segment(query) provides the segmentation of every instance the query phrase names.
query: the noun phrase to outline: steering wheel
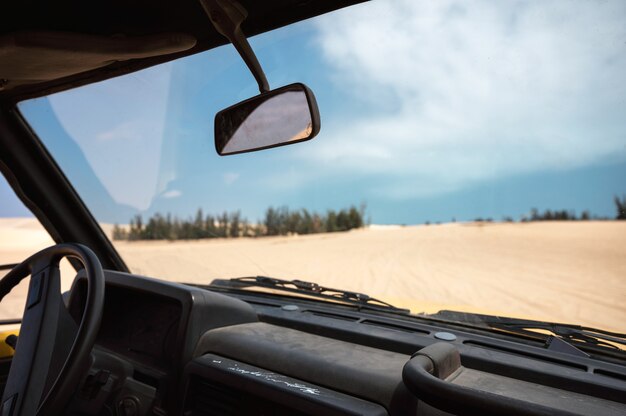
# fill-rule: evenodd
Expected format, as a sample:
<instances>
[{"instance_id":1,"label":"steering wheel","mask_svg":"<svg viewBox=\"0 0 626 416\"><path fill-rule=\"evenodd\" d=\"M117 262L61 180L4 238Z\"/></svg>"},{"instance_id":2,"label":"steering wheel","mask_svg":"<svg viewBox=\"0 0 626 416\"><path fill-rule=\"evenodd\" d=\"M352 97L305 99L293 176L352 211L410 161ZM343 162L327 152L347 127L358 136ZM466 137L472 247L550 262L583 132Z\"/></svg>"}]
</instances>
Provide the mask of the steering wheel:
<instances>
[{"instance_id":1,"label":"steering wheel","mask_svg":"<svg viewBox=\"0 0 626 416\"><path fill-rule=\"evenodd\" d=\"M58 244L36 253L14 268L0 280L0 300L26 276L31 275L29 288L19 336L2 399L0 414L12 416L56 415L61 413L90 365L90 356L100 325L104 302L105 283L102 267L96 255L87 247L79 244ZM82 318L78 326L67 310L61 296L59 262L63 257L70 257L82 262L87 279L87 295Z\"/></svg>"}]
</instances>

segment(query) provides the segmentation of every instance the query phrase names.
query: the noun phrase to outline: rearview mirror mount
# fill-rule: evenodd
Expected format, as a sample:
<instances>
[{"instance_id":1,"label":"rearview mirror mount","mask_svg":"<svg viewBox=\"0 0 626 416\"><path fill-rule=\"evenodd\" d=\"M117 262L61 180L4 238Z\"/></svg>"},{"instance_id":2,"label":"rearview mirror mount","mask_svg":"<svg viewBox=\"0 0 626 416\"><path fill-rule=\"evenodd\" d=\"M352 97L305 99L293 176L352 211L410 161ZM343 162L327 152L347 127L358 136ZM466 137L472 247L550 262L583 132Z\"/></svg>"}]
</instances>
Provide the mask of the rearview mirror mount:
<instances>
[{"instance_id":1,"label":"rearview mirror mount","mask_svg":"<svg viewBox=\"0 0 626 416\"><path fill-rule=\"evenodd\" d=\"M241 25L248 15L246 9L235 0L199 0L215 29L229 40L235 47L258 83L260 94L221 111L215 116L215 146L218 154L222 156L254 151L301 142L312 139L318 134L320 127L320 118L315 98L311 90L302 83L293 84L271 91L268 81L258 60L241 29Z\"/></svg>"}]
</instances>

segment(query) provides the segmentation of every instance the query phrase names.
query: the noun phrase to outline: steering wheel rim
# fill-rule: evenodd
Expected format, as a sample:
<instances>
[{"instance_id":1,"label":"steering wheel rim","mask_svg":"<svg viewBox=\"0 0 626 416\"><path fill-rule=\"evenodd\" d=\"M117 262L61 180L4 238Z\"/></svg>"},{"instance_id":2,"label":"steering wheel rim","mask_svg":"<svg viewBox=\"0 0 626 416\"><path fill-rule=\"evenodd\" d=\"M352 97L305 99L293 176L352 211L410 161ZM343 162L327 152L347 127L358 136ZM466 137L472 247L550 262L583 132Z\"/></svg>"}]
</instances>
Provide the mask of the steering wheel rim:
<instances>
[{"instance_id":1,"label":"steering wheel rim","mask_svg":"<svg viewBox=\"0 0 626 416\"><path fill-rule=\"evenodd\" d=\"M0 280L0 300L27 276L31 275L30 283L18 341L1 403L2 415L38 416L59 414L69 401L84 374L85 365L88 361L100 327L104 302L105 281L102 267L96 255L86 245L67 243L49 247L31 256L15 267ZM60 292L59 261L67 256L78 260L83 264L87 282L87 293L84 311L74 339L57 377L49 374L52 356L57 354L57 334L60 334L64 311L67 313ZM46 381L54 380L46 386Z\"/></svg>"}]
</instances>

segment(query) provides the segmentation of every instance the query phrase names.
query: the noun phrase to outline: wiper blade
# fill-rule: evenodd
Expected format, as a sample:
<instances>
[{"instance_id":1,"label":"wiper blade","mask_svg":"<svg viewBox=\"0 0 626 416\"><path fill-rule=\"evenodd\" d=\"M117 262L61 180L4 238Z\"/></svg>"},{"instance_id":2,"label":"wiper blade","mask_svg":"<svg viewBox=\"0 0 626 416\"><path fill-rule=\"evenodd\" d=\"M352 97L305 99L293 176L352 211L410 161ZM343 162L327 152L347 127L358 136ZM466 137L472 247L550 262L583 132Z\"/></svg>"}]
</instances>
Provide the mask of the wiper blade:
<instances>
[{"instance_id":1,"label":"wiper blade","mask_svg":"<svg viewBox=\"0 0 626 416\"><path fill-rule=\"evenodd\" d=\"M322 286L316 283L299 280L287 280L274 278L263 276L257 276L253 277L245 277L229 279L216 279L208 286L214 288L232 288L239 289L249 287L260 287L307 295L350 304L362 308L381 311L405 314L409 314L411 310L396 307L388 303L365 294L351 291L330 288Z\"/></svg>"},{"instance_id":2,"label":"wiper blade","mask_svg":"<svg viewBox=\"0 0 626 416\"><path fill-rule=\"evenodd\" d=\"M584 344L620 350L621 348L614 344L617 344L626 346L626 334L613 332L595 328L577 325L504 317L444 310L435 314L431 314L426 316L437 318L474 324L487 327L493 329L497 329L521 335L525 335L537 338L538 336L545 335L532 330L543 330L565 341L575 344Z\"/></svg>"},{"instance_id":3,"label":"wiper blade","mask_svg":"<svg viewBox=\"0 0 626 416\"><path fill-rule=\"evenodd\" d=\"M534 329L546 330L559 337L566 340L606 346L613 348L619 348L614 345L604 342L608 341L626 346L626 334L621 334L584 326L549 322L543 322L519 319L506 319L500 318L495 321L488 321L491 326L499 326L508 329L514 328L519 330Z\"/></svg>"}]
</instances>

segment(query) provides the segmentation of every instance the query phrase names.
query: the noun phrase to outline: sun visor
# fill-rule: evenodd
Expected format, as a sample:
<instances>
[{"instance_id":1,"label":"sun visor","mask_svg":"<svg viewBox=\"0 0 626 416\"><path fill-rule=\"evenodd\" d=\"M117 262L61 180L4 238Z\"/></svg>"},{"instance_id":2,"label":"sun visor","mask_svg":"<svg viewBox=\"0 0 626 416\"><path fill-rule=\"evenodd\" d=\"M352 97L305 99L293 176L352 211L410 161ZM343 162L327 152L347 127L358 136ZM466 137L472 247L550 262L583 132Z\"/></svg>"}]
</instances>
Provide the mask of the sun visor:
<instances>
[{"instance_id":1,"label":"sun visor","mask_svg":"<svg viewBox=\"0 0 626 416\"><path fill-rule=\"evenodd\" d=\"M171 33L134 37L117 36L107 37L64 32L20 32L0 36L0 89L9 89L19 85L30 84L53 80L99 68L115 62L166 55L187 50L195 46L197 40L191 34Z\"/></svg>"}]
</instances>

